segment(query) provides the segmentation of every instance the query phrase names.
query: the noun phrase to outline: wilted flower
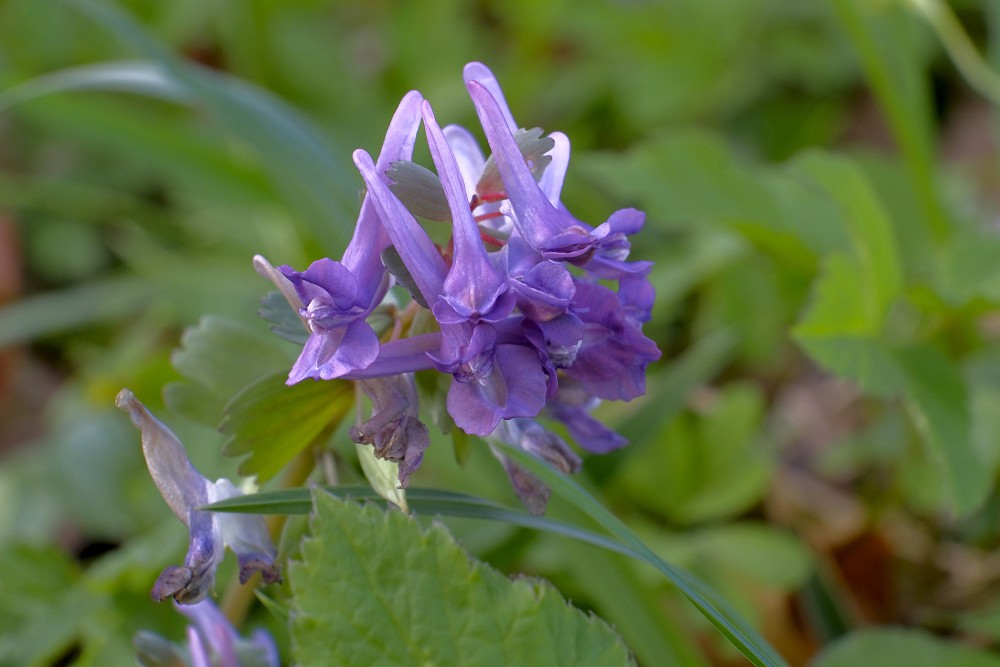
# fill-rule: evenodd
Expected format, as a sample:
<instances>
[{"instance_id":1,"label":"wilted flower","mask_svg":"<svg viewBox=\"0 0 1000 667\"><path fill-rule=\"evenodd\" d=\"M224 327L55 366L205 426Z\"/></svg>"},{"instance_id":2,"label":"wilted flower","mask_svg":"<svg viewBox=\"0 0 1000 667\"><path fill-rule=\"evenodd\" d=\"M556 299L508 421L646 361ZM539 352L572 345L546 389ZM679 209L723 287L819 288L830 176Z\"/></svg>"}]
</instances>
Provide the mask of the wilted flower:
<instances>
[{"instance_id":1,"label":"wilted flower","mask_svg":"<svg viewBox=\"0 0 1000 667\"><path fill-rule=\"evenodd\" d=\"M158 577L151 594L158 602L170 597L183 604L191 604L202 600L214 585L215 573L227 545L238 557L240 582L245 583L258 570L267 584L279 581L279 572L274 560L275 552L262 517L256 515L219 513L200 510L201 506L243 494L230 482L222 478L214 483L208 481L191 464L179 439L150 413L129 389L122 389L116 400L116 405L129 413L132 422L141 430L143 451L151 477L171 510L190 529L190 544L183 566L169 566Z\"/></svg>"},{"instance_id":2,"label":"wilted flower","mask_svg":"<svg viewBox=\"0 0 1000 667\"><path fill-rule=\"evenodd\" d=\"M372 445L376 457L399 463L398 481L401 488L407 488L409 475L421 464L424 453L429 444L429 433L427 427L419 420L417 394L412 373L358 381L373 405L371 419L363 424L352 428L350 434L355 443Z\"/></svg>"}]
</instances>

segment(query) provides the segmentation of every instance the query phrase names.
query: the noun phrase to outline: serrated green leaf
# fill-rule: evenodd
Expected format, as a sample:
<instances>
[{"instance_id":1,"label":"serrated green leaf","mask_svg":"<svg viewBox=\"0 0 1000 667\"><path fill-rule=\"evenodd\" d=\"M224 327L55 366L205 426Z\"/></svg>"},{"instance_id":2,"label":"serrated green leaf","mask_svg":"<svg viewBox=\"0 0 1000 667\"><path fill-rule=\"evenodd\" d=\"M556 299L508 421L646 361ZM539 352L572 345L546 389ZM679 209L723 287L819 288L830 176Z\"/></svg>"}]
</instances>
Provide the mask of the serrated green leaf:
<instances>
[{"instance_id":1,"label":"serrated green leaf","mask_svg":"<svg viewBox=\"0 0 1000 667\"><path fill-rule=\"evenodd\" d=\"M426 530L404 513L339 501L326 493L316 493L312 537L303 545L303 561L292 564L288 575L295 599L291 626L295 659L304 666L338 664L346 667L380 665L563 665L633 665L626 647L606 624L569 606L548 583L529 579L511 579L468 556L440 524Z\"/></svg>"},{"instance_id":2,"label":"serrated green leaf","mask_svg":"<svg viewBox=\"0 0 1000 667\"><path fill-rule=\"evenodd\" d=\"M883 667L1000 667L1000 658L989 653L942 639L921 630L896 628L858 630L828 647L811 663L811 667L857 667L863 665L876 665Z\"/></svg>"},{"instance_id":3,"label":"serrated green leaf","mask_svg":"<svg viewBox=\"0 0 1000 667\"><path fill-rule=\"evenodd\" d=\"M420 290L417 286L409 271L395 247L389 246L383 250L380 256L383 264L386 268L393 276L398 284L404 287L415 301L426 309L431 307L426 302Z\"/></svg>"},{"instance_id":4,"label":"serrated green leaf","mask_svg":"<svg viewBox=\"0 0 1000 667\"><path fill-rule=\"evenodd\" d=\"M239 471L241 475L256 475L261 482L270 479L300 452L325 432L331 431L350 410L353 403L354 392L350 381L304 381L291 386L285 384L287 372L280 372L260 379L239 392L225 407L225 416L218 429L228 437L222 447L223 453L229 456L250 455L240 464Z\"/></svg>"},{"instance_id":5,"label":"serrated green leaf","mask_svg":"<svg viewBox=\"0 0 1000 667\"><path fill-rule=\"evenodd\" d=\"M240 323L217 316L205 316L196 326L186 329L181 338L181 346L170 356L174 368L190 382L173 383L165 388L165 398L168 406L177 413L215 428L222 418L226 404L235 394L262 377L287 370L293 361L288 352L280 348L277 340Z\"/></svg>"},{"instance_id":6,"label":"serrated green leaf","mask_svg":"<svg viewBox=\"0 0 1000 667\"><path fill-rule=\"evenodd\" d=\"M393 162L386 175L390 180L390 189L413 215L439 222L451 222L452 218L450 208L440 181L434 173L422 166L410 161L401 160Z\"/></svg>"},{"instance_id":7,"label":"serrated green leaf","mask_svg":"<svg viewBox=\"0 0 1000 667\"><path fill-rule=\"evenodd\" d=\"M304 329L302 321L283 295L277 291L272 291L260 299L261 306L257 313L269 323L270 330L281 338L303 346L309 337L309 332Z\"/></svg>"},{"instance_id":8,"label":"serrated green leaf","mask_svg":"<svg viewBox=\"0 0 1000 667\"><path fill-rule=\"evenodd\" d=\"M520 127L514 134L514 138L523 157L536 181L540 179L543 172L553 158L545 154L554 148L554 141L547 136L542 136L543 129L539 128L525 129ZM480 178L476 186L476 193L483 197L504 192L505 187L492 154L487 160Z\"/></svg>"}]
</instances>

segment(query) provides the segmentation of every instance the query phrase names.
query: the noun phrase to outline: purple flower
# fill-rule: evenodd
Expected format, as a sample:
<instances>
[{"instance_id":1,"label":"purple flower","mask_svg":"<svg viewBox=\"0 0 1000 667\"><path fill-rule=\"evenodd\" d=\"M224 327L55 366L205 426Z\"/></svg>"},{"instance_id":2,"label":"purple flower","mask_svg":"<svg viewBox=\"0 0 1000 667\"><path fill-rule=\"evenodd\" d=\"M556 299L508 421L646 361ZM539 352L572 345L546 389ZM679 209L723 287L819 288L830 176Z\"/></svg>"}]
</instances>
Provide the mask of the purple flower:
<instances>
[{"instance_id":1,"label":"purple flower","mask_svg":"<svg viewBox=\"0 0 1000 667\"><path fill-rule=\"evenodd\" d=\"M547 403L546 410L554 417L564 424L575 442L588 451L599 454L604 454L629 444L625 438L610 429L601 422L591 416L590 412L599 404L600 400L588 393L584 387L570 378L562 378L557 395Z\"/></svg>"},{"instance_id":2,"label":"purple flower","mask_svg":"<svg viewBox=\"0 0 1000 667\"><path fill-rule=\"evenodd\" d=\"M584 264L604 245L612 246L619 243L625 234L635 233L641 226L645 215L634 209L617 210L605 223L593 229L550 201L537 182L516 143L504 110L487 88L477 81L470 80L467 85L506 189L505 193L514 211L514 225L527 242L546 259Z\"/></svg>"},{"instance_id":3,"label":"purple flower","mask_svg":"<svg viewBox=\"0 0 1000 667\"><path fill-rule=\"evenodd\" d=\"M491 325L483 323L477 325L463 324L444 326L442 333L442 346L439 353L429 354L439 371L452 374L453 378L447 397L447 408L455 423L467 433L484 436L492 432L501 420L517 417L533 417L543 409L547 391L545 375L536 353L531 347L515 344L497 344L497 330Z\"/></svg>"},{"instance_id":4,"label":"purple flower","mask_svg":"<svg viewBox=\"0 0 1000 667\"><path fill-rule=\"evenodd\" d=\"M516 298L509 290L505 273L493 265L482 243L478 226L471 213L458 163L443 133L437 123L430 105L425 101L422 105L424 125L431 153L452 214L454 253L452 264L442 286L442 291L432 309L436 319L443 324L495 322L505 319L513 310Z\"/></svg>"},{"instance_id":5,"label":"purple flower","mask_svg":"<svg viewBox=\"0 0 1000 667\"><path fill-rule=\"evenodd\" d=\"M250 639L241 638L226 618L211 600L205 600L195 604L183 606L176 605L177 609L195 624L187 629L193 667L198 665L228 667L280 667L280 660L274 641L264 629L256 629Z\"/></svg>"},{"instance_id":6,"label":"purple flower","mask_svg":"<svg viewBox=\"0 0 1000 667\"><path fill-rule=\"evenodd\" d=\"M660 358L661 354L655 343L644 335L615 293L603 286L578 280L573 307L584 323L584 336L574 362L564 370L565 374L578 382L591 395L607 399L630 400L645 393L645 367Z\"/></svg>"},{"instance_id":7,"label":"purple flower","mask_svg":"<svg viewBox=\"0 0 1000 667\"><path fill-rule=\"evenodd\" d=\"M300 301L298 312L307 323L311 334L299 358L290 372L288 383L293 384L306 378L333 379L369 365L378 357L379 341L373 329L365 320L384 297L389 285L389 277L381 261L381 254L390 244L389 238L379 221L380 217L371 197L365 196L354 235L340 262L325 258L315 262L304 272L298 272L287 266L278 267L294 287ZM421 95L413 90L404 97L390 123L378 162L373 171L379 175L379 180L385 181L384 173L393 161L411 158L417 130L419 126Z\"/></svg>"},{"instance_id":8,"label":"purple flower","mask_svg":"<svg viewBox=\"0 0 1000 667\"><path fill-rule=\"evenodd\" d=\"M400 488L406 488L410 474L420 465L425 451L429 444L429 433L427 427L418 419L418 401L416 388L412 374L402 374L360 381L360 385L373 404L371 419L362 425L353 427L350 434L355 443L373 445L376 457L400 463L398 478Z\"/></svg>"},{"instance_id":9,"label":"purple flower","mask_svg":"<svg viewBox=\"0 0 1000 667\"><path fill-rule=\"evenodd\" d=\"M161 667L165 665L182 665L190 663L191 667L280 667L280 660L275 642L265 630L257 628L249 639L241 638L228 620L210 599L187 605L175 604L175 608L194 623L186 628L187 650L152 633L142 631L137 634L134 640L138 664L144 667Z\"/></svg>"},{"instance_id":10,"label":"purple flower","mask_svg":"<svg viewBox=\"0 0 1000 667\"><path fill-rule=\"evenodd\" d=\"M222 479L214 483L208 481L193 467L177 437L142 405L128 389L123 389L117 396L116 405L129 413L131 420L141 430L143 451L151 477L171 509L190 529L190 544L183 566L172 566L165 569L158 578L151 593L153 598L160 601L170 597L183 604L191 604L203 599L214 584L215 572L222 559L225 546L233 550L239 561L241 583L246 583L254 572L260 572L265 583L279 581L279 572L274 560L275 552L262 517L256 515L217 513L200 510L201 506L242 494L228 480Z\"/></svg>"}]
</instances>

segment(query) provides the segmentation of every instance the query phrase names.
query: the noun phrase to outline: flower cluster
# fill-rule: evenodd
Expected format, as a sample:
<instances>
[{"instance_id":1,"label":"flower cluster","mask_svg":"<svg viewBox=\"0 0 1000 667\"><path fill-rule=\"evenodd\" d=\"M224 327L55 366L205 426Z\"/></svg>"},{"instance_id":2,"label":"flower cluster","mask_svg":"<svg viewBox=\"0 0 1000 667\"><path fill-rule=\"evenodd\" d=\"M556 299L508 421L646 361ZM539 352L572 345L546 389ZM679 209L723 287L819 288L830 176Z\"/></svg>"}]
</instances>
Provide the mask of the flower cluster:
<instances>
[{"instance_id":1,"label":"flower cluster","mask_svg":"<svg viewBox=\"0 0 1000 667\"><path fill-rule=\"evenodd\" d=\"M559 200L571 147L564 134L518 129L495 77L483 64L471 63L464 70L465 83L492 152L487 160L468 131L456 126L439 127L430 104L416 90L404 96L391 122L377 160L361 149L353 157L367 188L354 235L341 260L320 259L301 272L284 265L275 271L260 257L257 268L273 280L299 314L311 333L287 380L361 379L374 404L373 421L354 430L357 440L374 444L380 456L401 462L399 483L404 486L427 446L427 432L417 420L416 396L407 374L432 369L451 376L446 405L455 425L472 435L495 437L532 451L569 472L580 466L571 448L533 421L543 413L562 422L583 448L600 454L624 445L626 441L589 415L600 399L629 400L644 393L645 367L661 356L656 344L641 332L654 302L647 261L628 261L629 237L641 229L645 214L632 208L620 210L595 228L573 216ZM407 309L395 310L395 325L380 335L369 319L386 297L393 281L407 288L414 299ZM412 163L414 144L422 123L436 173ZM417 219L451 223L450 242L438 247ZM433 323L415 327L413 311L426 308Z\"/></svg>"}]
</instances>

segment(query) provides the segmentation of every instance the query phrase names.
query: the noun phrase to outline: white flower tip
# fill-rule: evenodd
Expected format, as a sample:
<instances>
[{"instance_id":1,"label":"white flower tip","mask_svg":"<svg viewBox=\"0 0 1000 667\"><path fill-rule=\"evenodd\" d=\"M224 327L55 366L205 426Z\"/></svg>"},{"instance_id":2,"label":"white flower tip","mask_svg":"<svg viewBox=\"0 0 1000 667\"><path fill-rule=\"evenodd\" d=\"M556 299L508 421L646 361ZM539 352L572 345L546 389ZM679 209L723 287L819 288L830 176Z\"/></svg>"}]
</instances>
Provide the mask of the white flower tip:
<instances>
[{"instance_id":1,"label":"white flower tip","mask_svg":"<svg viewBox=\"0 0 1000 667\"><path fill-rule=\"evenodd\" d=\"M116 406L129 414L131 420L135 426L141 429L149 416L143 404L139 401L131 390L127 388L122 388L117 395L115 401Z\"/></svg>"},{"instance_id":2,"label":"white flower tip","mask_svg":"<svg viewBox=\"0 0 1000 667\"><path fill-rule=\"evenodd\" d=\"M369 153L363 149L358 148L352 153L352 157L355 164L359 169L365 169L374 170L374 163Z\"/></svg>"},{"instance_id":3,"label":"white flower tip","mask_svg":"<svg viewBox=\"0 0 1000 667\"><path fill-rule=\"evenodd\" d=\"M482 63L474 61L467 64L463 69L463 77L466 82L475 81L484 81L490 79L495 79L495 76L489 68Z\"/></svg>"},{"instance_id":4,"label":"white flower tip","mask_svg":"<svg viewBox=\"0 0 1000 667\"><path fill-rule=\"evenodd\" d=\"M281 293L292 308L296 312L304 306L296 291L294 286L288 278L280 271L273 266L266 258L258 254L253 257L253 265L256 272L262 277L270 281ZM302 324L307 324L304 320Z\"/></svg>"}]
</instances>

